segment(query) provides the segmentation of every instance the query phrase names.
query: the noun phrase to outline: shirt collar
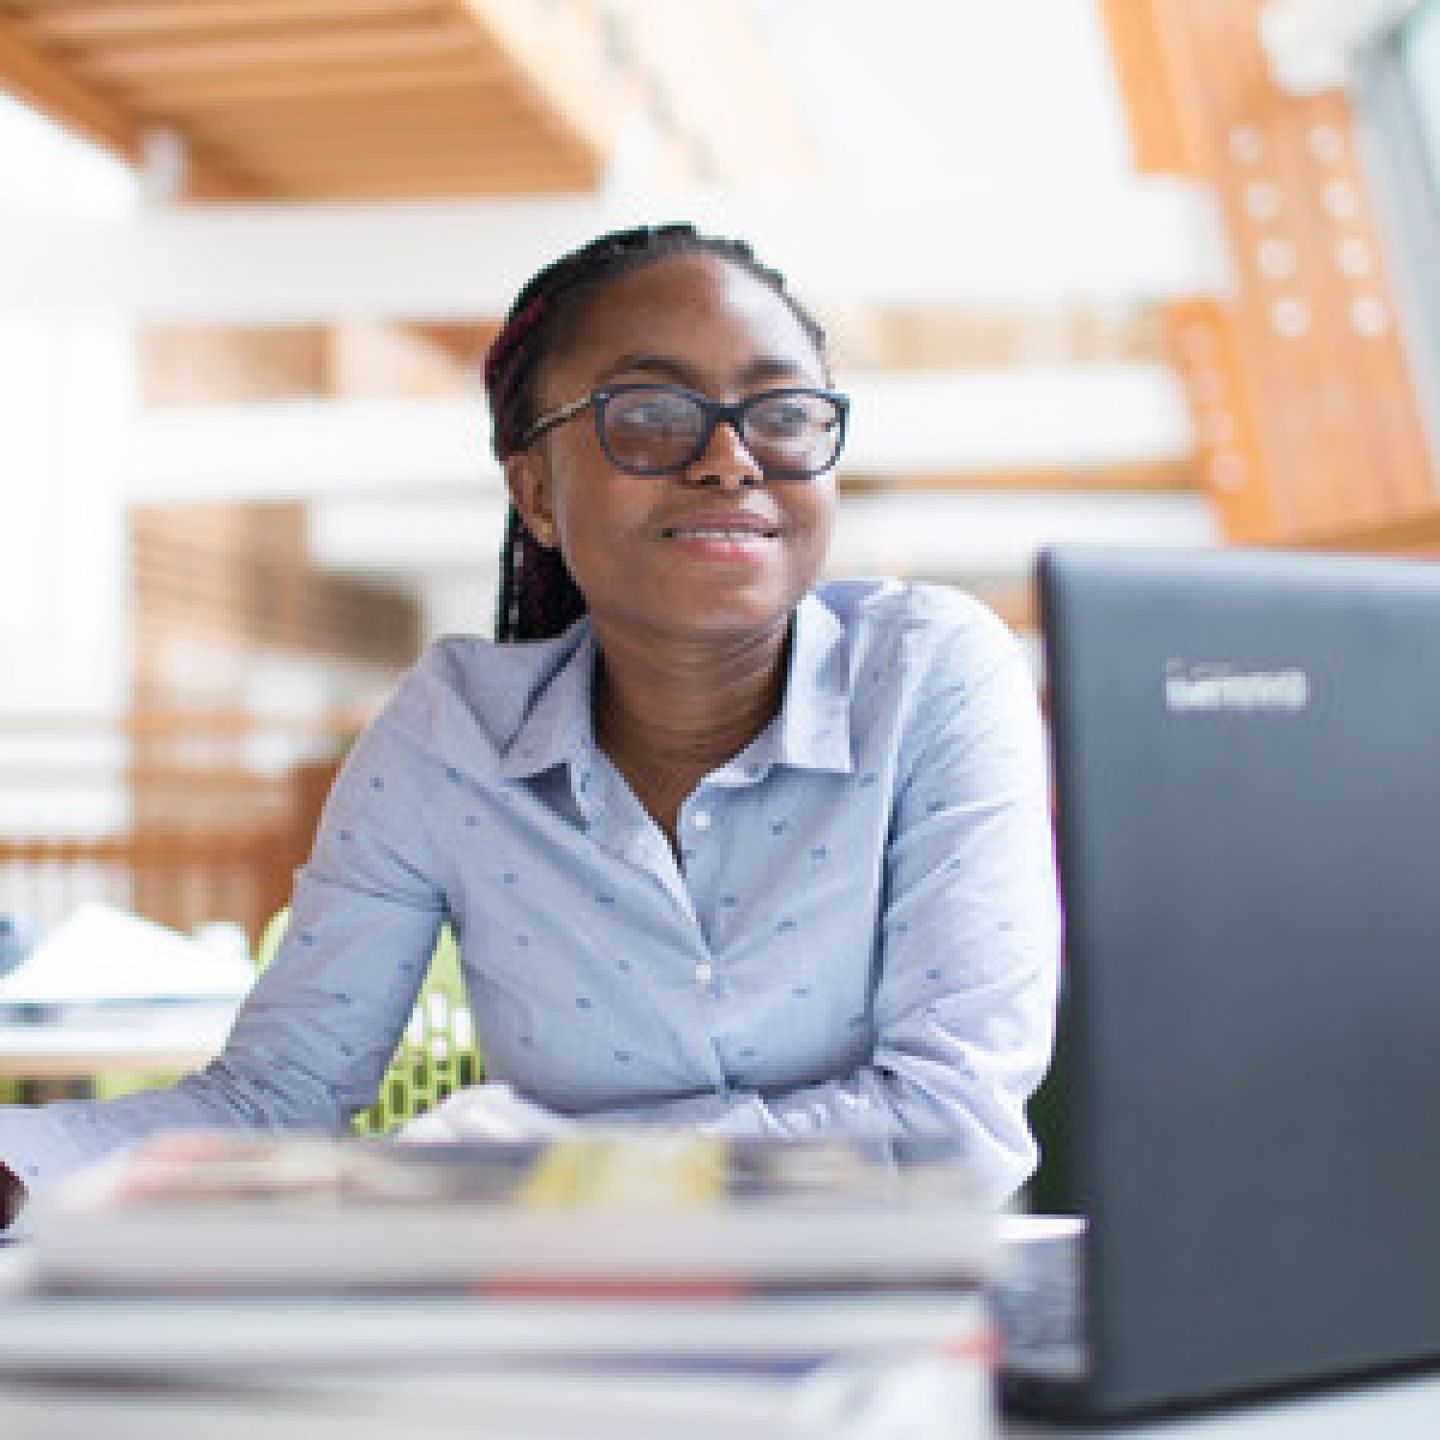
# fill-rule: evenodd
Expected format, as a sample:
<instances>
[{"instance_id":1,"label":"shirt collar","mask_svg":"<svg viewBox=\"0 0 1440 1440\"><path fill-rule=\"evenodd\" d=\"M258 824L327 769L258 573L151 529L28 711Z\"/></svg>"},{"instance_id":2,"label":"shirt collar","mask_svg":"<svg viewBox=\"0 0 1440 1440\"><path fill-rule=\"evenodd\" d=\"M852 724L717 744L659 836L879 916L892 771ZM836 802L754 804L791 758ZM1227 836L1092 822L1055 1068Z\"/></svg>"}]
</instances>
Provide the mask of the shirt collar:
<instances>
[{"instance_id":1,"label":"shirt collar","mask_svg":"<svg viewBox=\"0 0 1440 1440\"><path fill-rule=\"evenodd\" d=\"M802 598L793 618L787 680L781 707L773 722L737 757L711 777L716 783L745 784L760 778L772 765L844 773L853 771L849 716L849 657L845 627L825 603L813 593ZM588 616L575 625L576 644L570 656L543 687L501 757L500 774L505 780L528 778L555 767L584 761L593 747L592 700L596 647Z\"/></svg>"},{"instance_id":2,"label":"shirt collar","mask_svg":"<svg viewBox=\"0 0 1440 1440\"><path fill-rule=\"evenodd\" d=\"M569 764L588 754L591 746L591 700L596 646L588 617L583 617L573 626L574 647L569 657L539 691L515 734L504 748L500 765L500 776L507 780L529 778L554 767Z\"/></svg>"},{"instance_id":3,"label":"shirt collar","mask_svg":"<svg viewBox=\"0 0 1440 1440\"><path fill-rule=\"evenodd\" d=\"M711 778L716 784L752 784L773 765L850 774L853 768L850 728L849 650L845 627L824 601L811 592L803 598L793 617L787 682L781 707L773 722L743 752Z\"/></svg>"}]
</instances>

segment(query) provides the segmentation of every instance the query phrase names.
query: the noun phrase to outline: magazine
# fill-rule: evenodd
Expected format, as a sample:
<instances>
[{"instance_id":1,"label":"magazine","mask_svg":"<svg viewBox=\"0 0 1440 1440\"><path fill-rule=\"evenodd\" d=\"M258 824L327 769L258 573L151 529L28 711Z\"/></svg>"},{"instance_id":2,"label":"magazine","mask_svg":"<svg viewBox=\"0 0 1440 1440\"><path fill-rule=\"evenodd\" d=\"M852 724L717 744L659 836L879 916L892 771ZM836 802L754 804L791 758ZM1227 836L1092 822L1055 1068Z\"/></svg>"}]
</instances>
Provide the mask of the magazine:
<instances>
[{"instance_id":1,"label":"magazine","mask_svg":"<svg viewBox=\"0 0 1440 1440\"><path fill-rule=\"evenodd\" d=\"M627 1297L539 1297L519 1295L271 1295L139 1296L30 1293L0 1297L0 1321L7 1337L0 1351L0 1375L266 1378L365 1373L381 1367L388 1376L533 1366L671 1370L705 1368L769 1374L800 1373L845 1356L855 1360L941 1349L980 1364L993 1359L994 1340L989 1311L981 1291L952 1289L851 1294Z\"/></svg>"},{"instance_id":2,"label":"magazine","mask_svg":"<svg viewBox=\"0 0 1440 1440\"><path fill-rule=\"evenodd\" d=\"M299 1292L354 1290L629 1294L973 1286L992 1278L998 1254L993 1217L976 1205L969 1170L950 1153L833 1142L762 1143L676 1133L629 1131L541 1142L419 1145L358 1139L258 1138L214 1133L154 1140L95 1166L34 1210L33 1264L41 1285L60 1290Z\"/></svg>"},{"instance_id":3,"label":"magazine","mask_svg":"<svg viewBox=\"0 0 1440 1440\"><path fill-rule=\"evenodd\" d=\"M23 1281L0 1296L0 1385L60 1384L219 1405L313 1422L391 1417L431 1432L653 1440L763 1435L768 1440L970 1440L994 1434L995 1333L984 1287L997 1273L996 1220L976 1204L967 1166L946 1152L825 1142L777 1144L636 1131L532 1143L444 1144L209 1134L156 1139L98 1165L37 1206L34 1241L23 1249Z\"/></svg>"}]
</instances>

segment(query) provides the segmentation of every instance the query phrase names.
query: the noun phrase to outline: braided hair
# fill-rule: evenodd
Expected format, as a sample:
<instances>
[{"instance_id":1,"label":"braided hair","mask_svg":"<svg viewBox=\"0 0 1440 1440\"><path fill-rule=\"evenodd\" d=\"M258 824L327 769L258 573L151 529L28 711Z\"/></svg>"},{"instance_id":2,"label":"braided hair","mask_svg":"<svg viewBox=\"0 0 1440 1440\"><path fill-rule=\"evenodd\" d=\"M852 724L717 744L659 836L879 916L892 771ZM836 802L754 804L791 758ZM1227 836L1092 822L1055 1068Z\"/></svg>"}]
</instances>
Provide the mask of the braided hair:
<instances>
[{"instance_id":1,"label":"braided hair","mask_svg":"<svg viewBox=\"0 0 1440 1440\"><path fill-rule=\"evenodd\" d=\"M520 291L486 356L483 375L492 415L494 453L501 462L520 449L537 414L537 380L547 358L567 343L590 298L606 284L648 264L674 256L698 252L727 260L767 286L785 303L823 358L826 338L817 321L791 296L781 273L763 265L744 241L704 234L688 223L623 230L603 235L540 270ZM496 618L496 638L502 642L556 637L586 610L585 602L558 548L538 545L512 503L509 510L501 554L501 579Z\"/></svg>"}]
</instances>

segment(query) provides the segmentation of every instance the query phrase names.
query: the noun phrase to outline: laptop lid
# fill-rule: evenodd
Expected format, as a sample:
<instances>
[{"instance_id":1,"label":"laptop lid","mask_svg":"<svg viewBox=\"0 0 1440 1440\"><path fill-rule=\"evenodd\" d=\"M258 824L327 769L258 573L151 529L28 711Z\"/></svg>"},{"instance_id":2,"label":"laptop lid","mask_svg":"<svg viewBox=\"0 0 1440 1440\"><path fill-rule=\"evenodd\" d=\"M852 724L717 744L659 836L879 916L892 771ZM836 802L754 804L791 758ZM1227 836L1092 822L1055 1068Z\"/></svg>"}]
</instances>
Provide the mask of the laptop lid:
<instances>
[{"instance_id":1,"label":"laptop lid","mask_svg":"<svg viewBox=\"0 0 1440 1440\"><path fill-rule=\"evenodd\" d=\"M1047 553L1039 568L1055 751L1058 840L1067 923L1062 1166L1075 1206L1090 1219L1085 1265L1089 1329L1088 1377L1061 1391L1078 1410L1115 1415L1204 1402L1437 1360L1440 1346L1440 567L1396 561L1262 552L1133 553L1074 549Z\"/></svg>"}]
</instances>

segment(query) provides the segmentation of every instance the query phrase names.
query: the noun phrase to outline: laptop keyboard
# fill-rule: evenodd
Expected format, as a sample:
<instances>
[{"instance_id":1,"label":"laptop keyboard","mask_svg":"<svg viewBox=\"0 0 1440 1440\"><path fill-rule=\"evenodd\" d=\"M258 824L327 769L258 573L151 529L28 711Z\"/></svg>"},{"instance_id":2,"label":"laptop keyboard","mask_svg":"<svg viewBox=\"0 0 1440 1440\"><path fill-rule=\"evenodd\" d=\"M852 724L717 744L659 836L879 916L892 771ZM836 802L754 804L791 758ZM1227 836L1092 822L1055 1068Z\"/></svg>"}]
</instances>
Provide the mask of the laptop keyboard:
<instances>
[{"instance_id":1,"label":"laptop keyboard","mask_svg":"<svg viewBox=\"0 0 1440 1440\"><path fill-rule=\"evenodd\" d=\"M1008 1255L1007 1274L991 1295L992 1310L1001 1339L1001 1371L1029 1377L1063 1380L1080 1379L1086 1374L1086 1348L1082 1256L1085 1221L1074 1217L1014 1215L1003 1218L1000 1237Z\"/></svg>"}]
</instances>

